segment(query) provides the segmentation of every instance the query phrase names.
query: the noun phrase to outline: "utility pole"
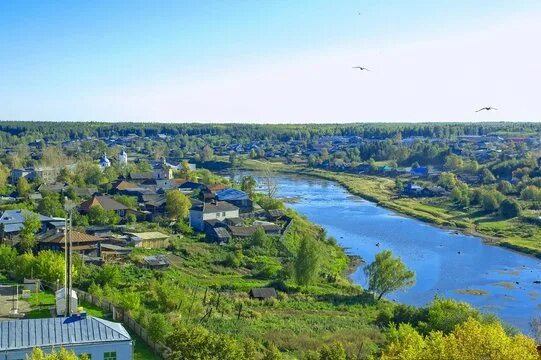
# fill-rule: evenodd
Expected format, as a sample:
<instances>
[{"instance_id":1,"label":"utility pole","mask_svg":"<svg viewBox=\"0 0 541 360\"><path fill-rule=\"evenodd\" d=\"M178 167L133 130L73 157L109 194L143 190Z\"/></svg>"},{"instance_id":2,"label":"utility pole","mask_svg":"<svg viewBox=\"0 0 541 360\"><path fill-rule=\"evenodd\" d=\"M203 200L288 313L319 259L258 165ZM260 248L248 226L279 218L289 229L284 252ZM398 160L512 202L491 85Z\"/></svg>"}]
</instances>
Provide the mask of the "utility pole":
<instances>
[{"instance_id":1,"label":"utility pole","mask_svg":"<svg viewBox=\"0 0 541 360\"><path fill-rule=\"evenodd\" d=\"M68 260L67 267L67 273L68 277L67 282L68 301L66 304L66 310L67 316L71 316L73 311L71 308L71 303L72 281L72 212L70 209L69 214L69 220L68 225L69 223L68 240L68 252L67 256Z\"/></svg>"}]
</instances>

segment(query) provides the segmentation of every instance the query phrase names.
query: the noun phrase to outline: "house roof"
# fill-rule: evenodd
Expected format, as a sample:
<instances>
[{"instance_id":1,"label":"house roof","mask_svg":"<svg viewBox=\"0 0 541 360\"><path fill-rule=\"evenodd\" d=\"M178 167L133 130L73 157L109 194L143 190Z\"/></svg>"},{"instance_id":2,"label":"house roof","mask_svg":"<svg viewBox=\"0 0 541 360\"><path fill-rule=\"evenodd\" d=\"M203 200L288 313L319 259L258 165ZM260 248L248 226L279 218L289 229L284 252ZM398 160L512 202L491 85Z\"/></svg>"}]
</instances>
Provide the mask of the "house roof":
<instances>
[{"instance_id":1,"label":"house roof","mask_svg":"<svg viewBox=\"0 0 541 360\"><path fill-rule=\"evenodd\" d=\"M133 237L136 237L141 240L154 240L165 239L169 238L169 235L161 233L162 232L143 232L139 233L133 232L127 232L126 234Z\"/></svg>"},{"instance_id":2,"label":"house roof","mask_svg":"<svg viewBox=\"0 0 541 360\"><path fill-rule=\"evenodd\" d=\"M121 180L120 182L113 187L117 190L122 190L132 188L136 188L137 186L136 184L132 183L129 182L125 180Z\"/></svg>"},{"instance_id":3,"label":"house roof","mask_svg":"<svg viewBox=\"0 0 541 360\"><path fill-rule=\"evenodd\" d=\"M73 243L90 242L96 242L105 240L104 238L84 233L77 231L71 231L71 238ZM57 232L47 236L40 240L41 243L59 243L64 244L64 232Z\"/></svg>"},{"instance_id":4,"label":"house roof","mask_svg":"<svg viewBox=\"0 0 541 360\"><path fill-rule=\"evenodd\" d=\"M201 190L209 188L207 186L207 185L200 183L190 181L186 181L179 186L179 189L190 190L201 189Z\"/></svg>"},{"instance_id":5,"label":"house roof","mask_svg":"<svg viewBox=\"0 0 541 360\"><path fill-rule=\"evenodd\" d=\"M108 321L90 316L85 318L73 317L65 317L0 321L0 347L1 351L28 349L36 347L53 347L70 346L81 344L94 344L110 342L116 342L131 341L131 337L126 330L121 324Z\"/></svg>"},{"instance_id":6,"label":"house roof","mask_svg":"<svg viewBox=\"0 0 541 360\"><path fill-rule=\"evenodd\" d=\"M208 231L212 234L211 235L217 238L226 239L230 239L231 237L231 236L227 230L226 228L220 227L215 227L211 229Z\"/></svg>"},{"instance_id":7,"label":"house roof","mask_svg":"<svg viewBox=\"0 0 541 360\"><path fill-rule=\"evenodd\" d=\"M222 201L218 201L215 203L206 203L198 202L194 203L191 209L191 210L198 211L202 211L205 213L214 213L228 211L234 211L239 209L235 206L229 203Z\"/></svg>"},{"instance_id":8,"label":"house roof","mask_svg":"<svg viewBox=\"0 0 541 360\"><path fill-rule=\"evenodd\" d=\"M232 236L237 237L246 237L251 236L256 232L257 228L253 226L246 227L242 226L228 226L229 231L230 231Z\"/></svg>"},{"instance_id":9,"label":"house roof","mask_svg":"<svg viewBox=\"0 0 541 360\"><path fill-rule=\"evenodd\" d=\"M107 196L97 196L97 195L79 205L79 209L82 211L89 211L91 207L98 205L102 207L103 209L108 210L125 210L129 208L123 204Z\"/></svg>"},{"instance_id":10,"label":"house roof","mask_svg":"<svg viewBox=\"0 0 541 360\"><path fill-rule=\"evenodd\" d=\"M224 201L247 200L249 199L248 194L243 191L237 189L231 188L227 189L225 189L220 191L216 193L216 198L217 196L218 200Z\"/></svg>"},{"instance_id":11,"label":"house roof","mask_svg":"<svg viewBox=\"0 0 541 360\"><path fill-rule=\"evenodd\" d=\"M5 210L0 216L0 224L4 224L4 231L7 233L16 232L22 230L23 225L25 218L26 214L32 214L33 212L23 209L19 209L17 210ZM63 220L59 218L54 218L39 214L38 215L42 223Z\"/></svg>"},{"instance_id":12,"label":"house roof","mask_svg":"<svg viewBox=\"0 0 541 360\"><path fill-rule=\"evenodd\" d=\"M165 266L169 265L169 262L165 256L155 255L157 256L147 256L143 258L143 260L147 265L152 266Z\"/></svg>"},{"instance_id":13,"label":"house roof","mask_svg":"<svg viewBox=\"0 0 541 360\"><path fill-rule=\"evenodd\" d=\"M208 188L211 192L215 192L229 188L229 185L225 184L216 184L212 185L209 185Z\"/></svg>"},{"instance_id":14,"label":"house roof","mask_svg":"<svg viewBox=\"0 0 541 360\"><path fill-rule=\"evenodd\" d=\"M250 290L250 295L255 298L263 298L263 299L277 296L276 290L273 288L254 288Z\"/></svg>"}]
</instances>

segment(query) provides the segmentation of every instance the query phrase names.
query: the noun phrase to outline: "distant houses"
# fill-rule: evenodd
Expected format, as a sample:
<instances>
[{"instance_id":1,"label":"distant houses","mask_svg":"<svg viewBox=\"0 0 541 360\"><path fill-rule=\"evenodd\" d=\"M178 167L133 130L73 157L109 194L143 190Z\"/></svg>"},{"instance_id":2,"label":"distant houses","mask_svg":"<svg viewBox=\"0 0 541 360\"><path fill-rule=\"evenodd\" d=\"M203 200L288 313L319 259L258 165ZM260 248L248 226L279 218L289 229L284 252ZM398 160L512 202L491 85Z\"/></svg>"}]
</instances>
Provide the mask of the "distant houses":
<instances>
[{"instance_id":1,"label":"distant houses","mask_svg":"<svg viewBox=\"0 0 541 360\"><path fill-rule=\"evenodd\" d=\"M34 348L40 348L46 353L56 351L62 347L74 352L79 356L86 355L93 360L101 359L106 360L131 360L133 356L133 340L122 324L109 321L90 316L74 316L70 317L62 317L35 319L27 319L0 321L0 358L8 360L24 359L31 355Z\"/></svg>"},{"instance_id":2,"label":"distant houses","mask_svg":"<svg viewBox=\"0 0 541 360\"><path fill-rule=\"evenodd\" d=\"M55 182L58 176L60 171L60 167L28 167L30 168L12 169L10 179L13 184L16 184L20 178L24 178L30 181L34 181L40 179L44 183L51 183Z\"/></svg>"},{"instance_id":3,"label":"distant houses","mask_svg":"<svg viewBox=\"0 0 541 360\"><path fill-rule=\"evenodd\" d=\"M27 210L17 209L19 210L6 210L0 213L0 243L4 242L8 242L14 245L18 242L18 236L23 228L24 224L25 218L31 214L34 214L38 216L42 226L41 232L44 232L49 229L62 228L64 225L64 218L55 218L33 213Z\"/></svg>"}]
</instances>

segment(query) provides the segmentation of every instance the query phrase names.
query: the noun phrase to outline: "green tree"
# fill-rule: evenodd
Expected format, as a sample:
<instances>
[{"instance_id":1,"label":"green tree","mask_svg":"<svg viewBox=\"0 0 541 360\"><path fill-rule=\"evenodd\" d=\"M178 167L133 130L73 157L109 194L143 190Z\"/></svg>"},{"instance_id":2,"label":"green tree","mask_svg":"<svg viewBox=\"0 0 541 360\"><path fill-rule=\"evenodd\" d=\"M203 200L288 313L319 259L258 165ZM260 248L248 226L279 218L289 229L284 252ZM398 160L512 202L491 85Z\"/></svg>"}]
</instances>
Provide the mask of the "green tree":
<instances>
[{"instance_id":1,"label":"green tree","mask_svg":"<svg viewBox=\"0 0 541 360\"><path fill-rule=\"evenodd\" d=\"M495 182L496 180L495 176L492 173L488 168L483 168L481 175L482 182L485 184L491 184Z\"/></svg>"},{"instance_id":2,"label":"green tree","mask_svg":"<svg viewBox=\"0 0 541 360\"><path fill-rule=\"evenodd\" d=\"M494 189L486 190L481 192L480 197L480 203L483 209L488 212L493 212L499 209L500 204L504 197L501 193Z\"/></svg>"},{"instance_id":3,"label":"green tree","mask_svg":"<svg viewBox=\"0 0 541 360\"><path fill-rule=\"evenodd\" d=\"M458 182L456 186L453 189L450 196L453 201L463 207L465 207L469 206L470 202L470 194L469 189L467 184L460 182Z\"/></svg>"},{"instance_id":4,"label":"green tree","mask_svg":"<svg viewBox=\"0 0 541 360\"><path fill-rule=\"evenodd\" d=\"M503 180L499 182L497 186L497 190L503 194L509 195L515 192L515 188L509 181Z\"/></svg>"},{"instance_id":5,"label":"green tree","mask_svg":"<svg viewBox=\"0 0 541 360\"><path fill-rule=\"evenodd\" d=\"M440 175L438 182L439 185L449 190L453 188L457 185L458 181L455 174L448 172L442 172Z\"/></svg>"},{"instance_id":6,"label":"green tree","mask_svg":"<svg viewBox=\"0 0 541 360\"><path fill-rule=\"evenodd\" d=\"M260 226L256 229L255 233L251 236L250 241L250 245L255 247L259 247L267 249L270 247L270 243L271 241L270 237L266 235L264 228Z\"/></svg>"},{"instance_id":7,"label":"green tree","mask_svg":"<svg viewBox=\"0 0 541 360\"><path fill-rule=\"evenodd\" d=\"M238 166L239 163L237 155L235 152L230 152L229 157L229 162L232 168Z\"/></svg>"},{"instance_id":8,"label":"green tree","mask_svg":"<svg viewBox=\"0 0 541 360\"><path fill-rule=\"evenodd\" d=\"M146 329L151 340L157 342L164 343L171 331L171 327L170 323L164 315L159 313L151 313L148 318L148 325Z\"/></svg>"},{"instance_id":9,"label":"green tree","mask_svg":"<svg viewBox=\"0 0 541 360\"><path fill-rule=\"evenodd\" d=\"M447 156L444 167L449 170L454 171L460 170L464 167L464 163L463 159L459 156L453 154L448 156Z\"/></svg>"},{"instance_id":10,"label":"green tree","mask_svg":"<svg viewBox=\"0 0 541 360\"><path fill-rule=\"evenodd\" d=\"M0 245L0 272L5 271L12 270L16 260L17 255L17 251L13 247L6 245Z\"/></svg>"},{"instance_id":11,"label":"green tree","mask_svg":"<svg viewBox=\"0 0 541 360\"><path fill-rule=\"evenodd\" d=\"M315 241L311 238L307 237L303 237L300 244L294 263L294 277L297 284L301 286L307 286L314 282L318 275L320 264L320 258L318 252L318 247Z\"/></svg>"},{"instance_id":12,"label":"green tree","mask_svg":"<svg viewBox=\"0 0 541 360\"><path fill-rule=\"evenodd\" d=\"M330 345L328 345L323 346L323 347L319 352L319 360L346 360L346 353L344 348L342 344L337 342L334 343Z\"/></svg>"},{"instance_id":13,"label":"green tree","mask_svg":"<svg viewBox=\"0 0 541 360\"><path fill-rule=\"evenodd\" d=\"M407 268L405 264L398 257L394 258L390 250L386 250L376 254L374 262L364 267L364 271L367 277L369 284L369 290L375 293L377 297L377 301L381 299L384 294L412 286L415 282L415 273Z\"/></svg>"},{"instance_id":14,"label":"green tree","mask_svg":"<svg viewBox=\"0 0 541 360\"><path fill-rule=\"evenodd\" d=\"M23 227L20 234L20 245L23 252L31 251L35 247L36 243L36 233L41 229L42 225L40 219L38 215L27 211L24 215Z\"/></svg>"},{"instance_id":15,"label":"green tree","mask_svg":"<svg viewBox=\"0 0 541 360\"><path fill-rule=\"evenodd\" d=\"M185 325L179 323L168 338L166 344L171 349L170 360L179 360L195 359L204 360L217 359L226 360L244 360L245 358L242 346L234 339L226 335L213 334L203 327L198 325Z\"/></svg>"},{"instance_id":16,"label":"green tree","mask_svg":"<svg viewBox=\"0 0 541 360\"><path fill-rule=\"evenodd\" d=\"M63 217L65 214L60 198L60 195L52 192L47 192L42 194L42 199L38 203L37 211L41 214L54 217Z\"/></svg>"},{"instance_id":17,"label":"green tree","mask_svg":"<svg viewBox=\"0 0 541 360\"><path fill-rule=\"evenodd\" d=\"M512 218L520 216L521 212L521 206L516 200L509 198L506 199L501 202L500 207L500 215L505 218Z\"/></svg>"},{"instance_id":18,"label":"green tree","mask_svg":"<svg viewBox=\"0 0 541 360\"><path fill-rule=\"evenodd\" d=\"M17 194L21 197L27 198L32 189L29 183L26 178L22 177L20 177L17 182L16 186Z\"/></svg>"},{"instance_id":19,"label":"green tree","mask_svg":"<svg viewBox=\"0 0 541 360\"><path fill-rule=\"evenodd\" d=\"M121 220L116 212L112 210L108 211L104 209L99 205L93 205L90 209L87 215L88 220L89 224L94 225L114 225L116 224Z\"/></svg>"},{"instance_id":20,"label":"green tree","mask_svg":"<svg viewBox=\"0 0 541 360\"><path fill-rule=\"evenodd\" d=\"M47 354L40 348L34 348L31 355L26 357L27 360L90 360L90 357L87 355L77 355L73 352L62 348L57 352L53 350Z\"/></svg>"},{"instance_id":21,"label":"green tree","mask_svg":"<svg viewBox=\"0 0 541 360\"><path fill-rule=\"evenodd\" d=\"M178 190L174 189L166 192L166 212L169 218L178 220L186 218L188 216L190 207L191 207L191 202L187 196L183 194Z\"/></svg>"},{"instance_id":22,"label":"green tree","mask_svg":"<svg viewBox=\"0 0 541 360\"><path fill-rule=\"evenodd\" d=\"M56 282L56 280L61 280L59 281L63 283L64 277L65 259L62 253L49 250L44 251L40 251L35 258L34 263L34 276L39 278L50 283ZM72 273L74 277L76 276L75 272L75 268L72 268Z\"/></svg>"},{"instance_id":23,"label":"green tree","mask_svg":"<svg viewBox=\"0 0 541 360\"><path fill-rule=\"evenodd\" d=\"M534 340L522 334L514 335L508 335L502 325L496 322L485 324L471 318L456 326L450 335L445 335L441 332L435 331L426 336L419 334L412 325L404 323L397 326L391 326L389 333L389 343L380 358L384 360L400 359L405 360L415 360L419 359L430 360L488 359L495 360L538 360L539 356Z\"/></svg>"},{"instance_id":24,"label":"green tree","mask_svg":"<svg viewBox=\"0 0 541 360\"><path fill-rule=\"evenodd\" d=\"M249 176L243 176L242 180L241 181L241 190L245 192L251 197L253 196L255 189L257 184L255 179L253 176L247 175Z\"/></svg>"},{"instance_id":25,"label":"green tree","mask_svg":"<svg viewBox=\"0 0 541 360\"><path fill-rule=\"evenodd\" d=\"M1 163L0 164L0 191L3 191L7 185L8 182L7 181L9 177L9 169Z\"/></svg>"},{"instance_id":26,"label":"green tree","mask_svg":"<svg viewBox=\"0 0 541 360\"><path fill-rule=\"evenodd\" d=\"M280 360L283 358L281 353L277 347L273 344L271 343L265 350L263 354L262 360Z\"/></svg>"},{"instance_id":27,"label":"green tree","mask_svg":"<svg viewBox=\"0 0 541 360\"><path fill-rule=\"evenodd\" d=\"M214 152L212 148L208 145L205 145L202 150L201 153L201 161L204 162L212 161L214 158Z\"/></svg>"},{"instance_id":28,"label":"green tree","mask_svg":"<svg viewBox=\"0 0 541 360\"><path fill-rule=\"evenodd\" d=\"M541 188L538 187L533 185L529 185L521 191L520 195L521 199L525 200L540 201L541 201Z\"/></svg>"}]
</instances>

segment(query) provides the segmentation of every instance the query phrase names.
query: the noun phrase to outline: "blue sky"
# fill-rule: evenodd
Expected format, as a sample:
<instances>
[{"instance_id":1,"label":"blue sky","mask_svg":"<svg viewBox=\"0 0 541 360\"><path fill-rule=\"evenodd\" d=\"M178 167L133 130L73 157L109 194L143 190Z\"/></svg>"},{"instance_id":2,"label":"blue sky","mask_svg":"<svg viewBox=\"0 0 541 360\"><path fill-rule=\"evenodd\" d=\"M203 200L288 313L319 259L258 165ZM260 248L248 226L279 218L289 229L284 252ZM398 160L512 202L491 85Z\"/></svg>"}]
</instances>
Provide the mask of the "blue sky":
<instances>
[{"instance_id":1,"label":"blue sky","mask_svg":"<svg viewBox=\"0 0 541 360\"><path fill-rule=\"evenodd\" d=\"M387 103L403 101L402 93L385 93L384 89L397 89L413 79L385 70L413 64L408 61L416 57L420 62L438 49L455 49L447 56L449 63L441 65L442 84L453 81L449 66L469 55L466 51L476 48L476 43L498 45L502 32L509 35L506 61L516 61L523 71L536 72L533 77L526 72L504 84L534 91L533 79L537 79L539 53L517 47L514 37L527 44L525 37L537 34L541 4L537 1L312 1L5 1L0 3L0 119L23 120L133 121L300 122L471 120L471 113L423 111L427 103L407 104L410 111L376 111ZM372 89L382 87L374 93L368 88L360 88L349 79L360 75L349 70L360 62L365 66L377 69ZM498 113L493 120L540 120L537 110L525 111L519 98L511 104L522 111ZM499 54L484 51L471 59L477 71ZM438 89L425 89L438 70L432 68L424 88L414 89L424 96ZM351 91L358 91L361 97L373 96L364 107L351 96ZM483 95L487 89L479 87L479 106L489 105ZM484 78L463 85L475 89ZM494 100L506 99L507 94L494 94ZM462 100L464 108L478 105ZM442 85L442 95L448 96L448 89ZM379 104L370 111L369 104ZM336 70L339 65L346 73ZM507 57L514 52L518 57Z\"/></svg>"}]
</instances>

